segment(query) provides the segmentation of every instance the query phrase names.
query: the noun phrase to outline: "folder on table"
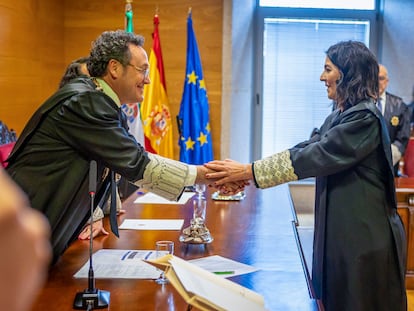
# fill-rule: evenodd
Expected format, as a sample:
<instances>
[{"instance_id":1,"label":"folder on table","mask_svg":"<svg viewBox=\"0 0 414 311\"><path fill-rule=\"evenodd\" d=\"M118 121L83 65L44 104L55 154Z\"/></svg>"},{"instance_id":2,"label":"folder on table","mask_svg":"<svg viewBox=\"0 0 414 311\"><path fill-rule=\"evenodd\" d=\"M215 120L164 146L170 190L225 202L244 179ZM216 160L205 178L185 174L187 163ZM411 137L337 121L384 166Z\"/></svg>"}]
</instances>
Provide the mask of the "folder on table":
<instances>
[{"instance_id":1,"label":"folder on table","mask_svg":"<svg viewBox=\"0 0 414 311\"><path fill-rule=\"evenodd\" d=\"M203 311L224 310L233 311L265 311L264 298L257 293L236 283L221 277L201 268L178 257L171 255L167 255L156 259L144 261L164 271L167 278L187 303Z\"/></svg>"}]
</instances>

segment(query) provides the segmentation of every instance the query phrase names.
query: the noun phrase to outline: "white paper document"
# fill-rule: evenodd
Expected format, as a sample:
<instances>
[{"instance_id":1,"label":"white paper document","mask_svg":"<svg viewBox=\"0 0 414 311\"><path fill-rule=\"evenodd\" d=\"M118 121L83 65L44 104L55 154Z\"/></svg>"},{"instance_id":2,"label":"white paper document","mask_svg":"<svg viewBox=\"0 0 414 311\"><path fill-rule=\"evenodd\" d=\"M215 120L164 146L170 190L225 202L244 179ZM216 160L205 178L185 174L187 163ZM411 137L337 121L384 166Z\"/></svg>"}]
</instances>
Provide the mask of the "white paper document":
<instances>
[{"instance_id":1,"label":"white paper document","mask_svg":"<svg viewBox=\"0 0 414 311\"><path fill-rule=\"evenodd\" d=\"M187 261L199 267L225 278L243 274L254 272L260 269L257 268L217 255L210 256L201 258Z\"/></svg>"},{"instance_id":2,"label":"white paper document","mask_svg":"<svg viewBox=\"0 0 414 311\"><path fill-rule=\"evenodd\" d=\"M194 196L195 192L184 192L179 200L180 201L170 201L162 197L150 192L147 193L141 196L137 197L134 203L149 204L171 204L182 205L186 204L189 199Z\"/></svg>"},{"instance_id":3,"label":"white paper document","mask_svg":"<svg viewBox=\"0 0 414 311\"><path fill-rule=\"evenodd\" d=\"M142 230L181 230L184 223L184 219L125 219L119 227L119 229Z\"/></svg>"},{"instance_id":4,"label":"white paper document","mask_svg":"<svg viewBox=\"0 0 414 311\"><path fill-rule=\"evenodd\" d=\"M131 279L157 279L161 272L153 266L146 263L141 259L152 259L156 258L156 254L155 250L127 250L105 249L101 249L94 253L92 257L94 274L95 278L105 278L112 279L110 278ZM84 265L74 276L76 278L87 278L89 269L89 259Z\"/></svg>"}]
</instances>

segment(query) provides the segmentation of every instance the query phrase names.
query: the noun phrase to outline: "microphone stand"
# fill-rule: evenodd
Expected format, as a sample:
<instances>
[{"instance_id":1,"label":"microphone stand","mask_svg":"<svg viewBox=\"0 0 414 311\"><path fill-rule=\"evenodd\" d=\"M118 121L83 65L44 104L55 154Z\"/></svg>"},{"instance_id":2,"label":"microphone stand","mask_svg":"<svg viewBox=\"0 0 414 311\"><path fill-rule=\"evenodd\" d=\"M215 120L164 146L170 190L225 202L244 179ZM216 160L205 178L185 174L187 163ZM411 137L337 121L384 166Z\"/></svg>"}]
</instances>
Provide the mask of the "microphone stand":
<instances>
[{"instance_id":1,"label":"microphone stand","mask_svg":"<svg viewBox=\"0 0 414 311\"><path fill-rule=\"evenodd\" d=\"M78 292L75 297L73 305L74 309L90 310L107 308L109 306L110 296L110 292L102 290L95 288L95 283L93 267L92 261L93 243L93 231L92 231L94 200L96 191L97 171L97 163L93 159L90 163L89 180L89 194L91 198L90 213L90 236L89 259L88 288L82 292Z\"/></svg>"}]
</instances>

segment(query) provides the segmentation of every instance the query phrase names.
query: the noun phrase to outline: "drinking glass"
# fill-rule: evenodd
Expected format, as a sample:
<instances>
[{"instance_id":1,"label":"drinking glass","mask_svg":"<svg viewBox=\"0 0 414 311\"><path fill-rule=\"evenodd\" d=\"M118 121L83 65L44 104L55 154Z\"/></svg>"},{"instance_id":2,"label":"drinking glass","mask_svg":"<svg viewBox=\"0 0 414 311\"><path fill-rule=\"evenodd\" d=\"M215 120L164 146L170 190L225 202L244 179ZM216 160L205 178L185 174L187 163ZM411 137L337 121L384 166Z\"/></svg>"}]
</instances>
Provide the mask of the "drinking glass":
<instances>
[{"instance_id":1,"label":"drinking glass","mask_svg":"<svg viewBox=\"0 0 414 311\"><path fill-rule=\"evenodd\" d=\"M197 194L198 197L196 197L200 200L204 199L205 201L204 193L206 190L206 185L204 184L195 184L195 190Z\"/></svg>"},{"instance_id":2,"label":"drinking glass","mask_svg":"<svg viewBox=\"0 0 414 311\"><path fill-rule=\"evenodd\" d=\"M174 242L172 241L162 240L156 242L156 257L158 258L164 256L168 254L173 254L174 250ZM167 284L168 280L165 276L165 275L164 271L161 271L160 277L154 281L159 284Z\"/></svg>"},{"instance_id":3,"label":"drinking glass","mask_svg":"<svg viewBox=\"0 0 414 311\"><path fill-rule=\"evenodd\" d=\"M203 223L205 222L207 202L205 198L197 198L193 200L193 220L197 220L198 219Z\"/></svg>"}]
</instances>

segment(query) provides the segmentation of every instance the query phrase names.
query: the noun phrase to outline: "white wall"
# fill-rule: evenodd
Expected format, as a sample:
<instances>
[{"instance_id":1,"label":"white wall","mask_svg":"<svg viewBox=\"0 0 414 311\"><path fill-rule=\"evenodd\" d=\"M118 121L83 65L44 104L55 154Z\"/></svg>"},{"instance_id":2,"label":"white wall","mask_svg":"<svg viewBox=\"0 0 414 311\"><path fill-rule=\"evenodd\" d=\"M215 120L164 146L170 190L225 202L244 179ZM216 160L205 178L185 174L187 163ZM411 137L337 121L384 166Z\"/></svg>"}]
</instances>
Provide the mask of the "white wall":
<instances>
[{"instance_id":1,"label":"white wall","mask_svg":"<svg viewBox=\"0 0 414 311\"><path fill-rule=\"evenodd\" d=\"M378 60L387 67L389 74L390 81L388 87L388 91L402 97L407 104L411 101L411 96L414 83L414 1L410 0L384 0L383 25L383 31L380 44Z\"/></svg>"},{"instance_id":2,"label":"white wall","mask_svg":"<svg viewBox=\"0 0 414 311\"><path fill-rule=\"evenodd\" d=\"M255 0L233 0L224 2L223 27L223 87L222 108L221 159L230 158L241 162L246 163L251 161L252 132L252 105L254 90L253 60L254 46L253 34L254 26L254 9L256 4Z\"/></svg>"}]
</instances>

